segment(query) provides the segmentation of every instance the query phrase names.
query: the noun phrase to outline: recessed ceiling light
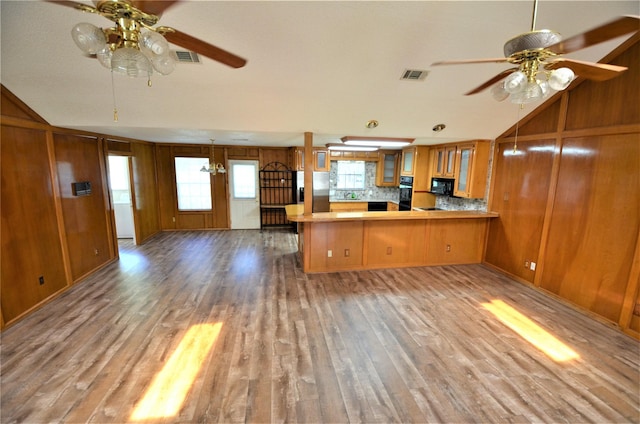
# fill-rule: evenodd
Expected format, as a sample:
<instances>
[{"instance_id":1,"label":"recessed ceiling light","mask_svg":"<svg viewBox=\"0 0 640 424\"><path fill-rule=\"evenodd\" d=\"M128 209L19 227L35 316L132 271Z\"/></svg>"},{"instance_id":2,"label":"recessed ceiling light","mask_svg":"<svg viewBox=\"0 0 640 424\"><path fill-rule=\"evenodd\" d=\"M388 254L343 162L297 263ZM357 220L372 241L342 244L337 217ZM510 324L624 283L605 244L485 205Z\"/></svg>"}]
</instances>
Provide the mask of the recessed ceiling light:
<instances>
[{"instance_id":1,"label":"recessed ceiling light","mask_svg":"<svg viewBox=\"0 0 640 424\"><path fill-rule=\"evenodd\" d=\"M435 132L439 132L445 129L446 127L446 125L444 124L437 124L431 129Z\"/></svg>"},{"instance_id":2,"label":"recessed ceiling light","mask_svg":"<svg viewBox=\"0 0 640 424\"><path fill-rule=\"evenodd\" d=\"M366 128L372 129L378 127L379 123L377 120L368 120L366 124Z\"/></svg>"}]
</instances>

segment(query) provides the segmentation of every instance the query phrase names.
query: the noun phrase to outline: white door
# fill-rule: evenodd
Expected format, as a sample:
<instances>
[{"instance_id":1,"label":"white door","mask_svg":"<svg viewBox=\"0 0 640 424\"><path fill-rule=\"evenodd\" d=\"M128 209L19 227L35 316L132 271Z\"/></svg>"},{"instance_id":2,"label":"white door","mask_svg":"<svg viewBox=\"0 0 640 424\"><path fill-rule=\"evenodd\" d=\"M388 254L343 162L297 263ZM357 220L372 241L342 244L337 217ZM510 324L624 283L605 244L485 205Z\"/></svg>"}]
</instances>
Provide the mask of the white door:
<instances>
[{"instance_id":1,"label":"white door","mask_svg":"<svg viewBox=\"0 0 640 424\"><path fill-rule=\"evenodd\" d=\"M230 199L230 207L231 229L260 229L259 184L259 162L248 160L229 160L229 167Z\"/></svg>"}]
</instances>

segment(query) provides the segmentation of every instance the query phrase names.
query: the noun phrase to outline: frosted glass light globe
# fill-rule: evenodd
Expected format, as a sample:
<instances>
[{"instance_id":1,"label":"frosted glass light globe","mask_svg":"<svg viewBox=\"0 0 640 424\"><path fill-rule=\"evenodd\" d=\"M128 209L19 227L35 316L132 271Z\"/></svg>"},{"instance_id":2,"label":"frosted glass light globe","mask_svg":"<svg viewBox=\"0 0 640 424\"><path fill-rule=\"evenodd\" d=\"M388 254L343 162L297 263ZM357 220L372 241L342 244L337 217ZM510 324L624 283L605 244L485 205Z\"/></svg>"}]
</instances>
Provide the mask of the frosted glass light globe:
<instances>
[{"instance_id":1,"label":"frosted glass light globe","mask_svg":"<svg viewBox=\"0 0 640 424\"><path fill-rule=\"evenodd\" d=\"M525 85L525 89L517 93L513 93L510 98L510 102L517 104L524 104L531 103L540 99L543 97L543 92L539 85L535 82L530 82Z\"/></svg>"},{"instance_id":2,"label":"frosted glass light globe","mask_svg":"<svg viewBox=\"0 0 640 424\"><path fill-rule=\"evenodd\" d=\"M72 28L71 33L72 38L77 46L86 54L95 54L104 48L106 43L106 39L103 30L89 23L79 23Z\"/></svg>"},{"instance_id":3,"label":"frosted glass light globe","mask_svg":"<svg viewBox=\"0 0 640 424\"><path fill-rule=\"evenodd\" d=\"M509 92L506 91L504 87L504 82L500 82L492 87L491 92L493 98L497 101L502 101L506 99L509 95Z\"/></svg>"},{"instance_id":4,"label":"frosted glass light globe","mask_svg":"<svg viewBox=\"0 0 640 424\"><path fill-rule=\"evenodd\" d=\"M176 62L173 56L169 55L163 55L165 56L156 57L152 59L152 63L153 67L156 71L162 75L167 75L173 72L175 68Z\"/></svg>"},{"instance_id":5,"label":"frosted glass light globe","mask_svg":"<svg viewBox=\"0 0 640 424\"><path fill-rule=\"evenodd\" d=\"M145 53L151 54L157 56L161 56L166 55L169 51L169 47L168 43L164 37L160 34L152 31L147 31L141 35L141 37L139 45L141 50Z\"/></svg>"},{"instance_id":6,"label":"frosted glass light globe","mask_svg":"<svg viewBox=\"0 0 640 424\"><path fill-rule=\"evenodd\" d=\"M505 79L504 84L504 88L507 92L512 94L520 92L524 90L527 84L527 78L525 74L521 71L517 71L512 73Z\"/></svg>"},{"instance_id":7,"label":"frosted glass light globe","mask_svg":"<svg viewBox=\"0 0 640 424\"><path fill-rule=\"evenodd\" d=\"M558 91L566 89L575 77L574 72L570 69L565 67L554 70L550 75L549 80L549 86L553 89Z\"/></svg>"},{"instance_id":8,"label":"frosted glass light globe","mask_svg":"<svg viewBox=\"0 0 640 424\"><path fill-rule=\"evenodd\" d=\"M112 53L111 49L107 46L104 47L104 48L96 53L97 58L101 65L108 69L111 69L111 63Z\"/></svg>"},{"instance_id":9,"label":"frosted glass light globe","mask_svg":"<svg viewBox=\"0 0 640 424\"><path fill-rule=\"evenodd\" d=\"M125 47L114 51L111 58L111 62L112 70L126 75L130 77L149 76L152 74L153 70L151 62L138 50L133 48Z\"/></svg>"}]
</instances>

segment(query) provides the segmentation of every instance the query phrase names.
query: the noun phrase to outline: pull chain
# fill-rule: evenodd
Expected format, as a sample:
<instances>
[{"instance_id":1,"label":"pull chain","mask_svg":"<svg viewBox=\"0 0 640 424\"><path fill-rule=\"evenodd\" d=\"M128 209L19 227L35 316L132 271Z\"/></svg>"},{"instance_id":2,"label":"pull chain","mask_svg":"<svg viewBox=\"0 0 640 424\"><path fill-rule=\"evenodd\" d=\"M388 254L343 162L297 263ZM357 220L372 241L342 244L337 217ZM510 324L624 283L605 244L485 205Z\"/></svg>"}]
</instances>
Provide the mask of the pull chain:
<instances>
[{"instance_id":1,"label":"pull chain","mask_svg":"<svg viewBox=\"0 0 640 424\"><path fill-rule=\"evenodd\" d=\"M517 151L517 142L519 127L520 115L520 111L524 108L524 104L520 104L518 109L516 126L515 130L515 134L513 151L514 155Z\"/></svg>"},{"instance_id":2,"label":"pull chain","mask_svg":"<svg viewBox=\"0 0 640 424\"><path fill-rule=\"evenodd\" d=\"M114 81L113 71L112 69L111 74L112 91L113 105L114 106L113 113L113 118L114 122L118 122L118 114L116 102L115 86Z\"/></svg>"}]
</instances>

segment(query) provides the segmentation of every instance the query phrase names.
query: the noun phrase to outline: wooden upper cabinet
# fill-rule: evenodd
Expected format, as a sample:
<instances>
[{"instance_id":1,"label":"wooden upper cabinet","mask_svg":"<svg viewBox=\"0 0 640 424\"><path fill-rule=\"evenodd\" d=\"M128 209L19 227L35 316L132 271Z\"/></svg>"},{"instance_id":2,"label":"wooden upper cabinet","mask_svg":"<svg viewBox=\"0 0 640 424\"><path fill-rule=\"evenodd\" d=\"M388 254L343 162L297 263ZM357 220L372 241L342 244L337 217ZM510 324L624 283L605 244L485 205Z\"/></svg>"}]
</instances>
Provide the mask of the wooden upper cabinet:
<instances>
[{"instance_id":1,"label":"wooden upper cabinet","mask_svg":"<svg viewBox=\"0 0 640 424\"><path fill-rule=\"evenodd\" d=\"M455 165L456 145L437 146L435 150L433 168L433 177L451 178L455 178Z\"/></svg>"},{"instance_id":2,"label":"wooden upper cabinet","mask_svg":"<svg viewBox=\"0 0 640 424\"><path fill-rule=\"evenodd\" d=\"M339 161L339 160L358 161L378 161L379 157L378 151L349 151L329 150L330 160L334 160Z\"/></svg>"},{"instance_id":3,"label":"wooden upper cabinet","mask_svg":"<svg viewBox=\"0 0 640 424\"><path fill-rule=\"evenodd\" d=\"M417 149L414 145L413 147L409 147L402 150L401 165L401 171L400 176L413 176L415 171L415 163L417 155Z\"/></svg>"},{"instance_id":4,"label":"wooden upper cabinet","mask_svg":"<svg viewBox=\"0 0 640 424\"><path fill-rule=\"evenodd\" d=\"M314 147L313 154L314 171L330 171L330 164L329 153L327 149L315 149Z\"/></svg>"},{"instance_id":5,"label":"wooden upper cabinet","mask_svg":"<svg viewBox=\"0 0 640 424\"><path fill-rule=\"evenodd\" d=\"M329 150L322 148L313 148L313 155L314 171L330 171L330 163ZM294 169L297 171L304 171L304 148L300 147L294 147Z\"/></svg>"},{"instance_id":6,"label":"wooden upper cabinet","mask_svg":"<svg viewBox=\"0 0 640 424\"><path fill-rule=\"evenodd\" d=\"M455 157L457 149L456 146L445 146L445 158L446 160L444 170L444 176L448 178L455 178Z\"/></svg>"},{"instance_id":7,"label":"wooden upper cabinet","mask_svg":"<svg viewBox=\"0 0 640 424\"><path fill-rule=\"evenodd\" d=\"M486 183L488 172L488 166L490 142L486 140L479 140L462 144L458 144L456 149L454 170L455 168L455 173L454 196L469 198L484 198L486 187Z\"/></svg>"},{"instance_id":8,"label":"wooden upper cabinet","mask_svg":"<svg viewBox=\"0 0 640 424\"><path fill-rule=\"evenodd\" d=\"M299 147L295 147L293 150L293 157L294 169L297 171L304 171L304 148Z\"/></svg>"},{"instance_id":9,"label":"wooden upper cabinet","mask_svg":"<svg viewBox=\"0 0 640 424\"><path fill-rule=\"evenodd\" d=\"M376 186L384 186L391 187L398 186L399 182L398 162L399 155L397 152L389 151L379 151L379 158L376 171Z\"/></svg>"}]
</instances>

